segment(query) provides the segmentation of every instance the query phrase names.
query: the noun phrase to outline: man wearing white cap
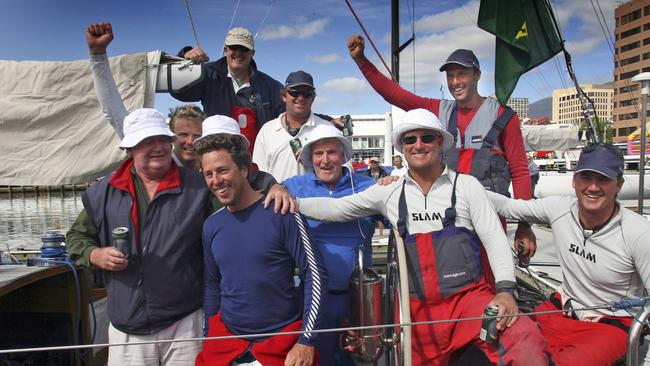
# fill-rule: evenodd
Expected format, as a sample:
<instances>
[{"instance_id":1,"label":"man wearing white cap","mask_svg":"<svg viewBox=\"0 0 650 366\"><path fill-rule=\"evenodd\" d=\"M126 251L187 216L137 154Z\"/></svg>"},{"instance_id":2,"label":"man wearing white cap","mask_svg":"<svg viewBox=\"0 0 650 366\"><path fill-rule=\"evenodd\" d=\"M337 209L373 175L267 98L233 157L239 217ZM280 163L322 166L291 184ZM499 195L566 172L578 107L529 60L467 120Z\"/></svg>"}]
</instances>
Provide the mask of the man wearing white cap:
<instances>
[{"instance_id":1,"label":"man wearing white cap","mask_svg":"<svg viewBox=\"0 0 650 366\"><path fill-rule=\"evenodd\" d=\"M258 165L260 169L271 174L279 181L305 173L304 167L298 161L300 154L301 148L309 139L311 131L318 125L331 125L329 122L314 114L311 108L314 102L316 95L313 78L310 74L301 70L290 73L286 80L282 98L285 103L286 111L277 118L265 124L260 131L256 140L252 158L254 163Z\"/></svg>"},{"instance_id":2,"label":"man wearing white cap","mask_svg":"<svg viewBox=\"0 0 650 366\"><path fill-rule=\"evenodd\" d=\"M454 138L454 145L444 152L445 163L454 170L476 177L486 189L509 197L509 187L511 183L515 199L532 199L531 184L521 130L519 118L510 107L500 105L494 98L480 96L478 89L481 73L479 61L471 50L458 49L451 53L439 71L445 72L448 88L453 100L429 98L416 95L402 88L378 71L364 54L365 42L361 36L353 35L348 38L348 47L350 55L374 90L388 102L407 111L416 108L425 108L438 116L443 126ZM515 235L515 242L523 241L526 247L525 254L529 255L535 249L534 235L527 223L520 222Z\"/></svg>"},{"instance_id":3,"label":"man wearing white cap","mask_svg":"<svg viewBox=\"0 0 650 366\"><path fill-rule=\"evenodd\" d=\"M603 305L627 299L638 299L650 290L650 249L647 238L650 234L650 222L639 214L620 206L616 198L624 182L623 175L624 158L619 150L611 144L591 144L583 149L573 175L574 197L550 197L529 201L507 199L501 195L491 194L490 198L499 214L508 217L551 226L556 251L563 276L563 282L549 300L534 311L591 308L586 311L574 311L535 316L535 320L541 324L542 334L547 338L552 359L558 365L606 365L615 364L624 359L627 348L627 333L634 319L626 309L612 310Z\"/></svg>"},{"instance_id":4,"label":"man wearing white cap","mask_svg":"<svg viewBox=\"0 0 650 366\"><path fill-rule=\"evenodd\" d=\"M176 136L167 126L164 116L156 110L144 108L133 111L124 119L124 137L119 147L127 151L129 158L122 163L114 173L90 187L83 195L84 208L67 234L66 241L70 258L78 265L93 266L102 268L108 292L109 343L122 343L199 337L202 331L203 317L201 309L203 259L200 233L202 224L212 208L210 192L198 173L178 166L172 162L171 144ZM179 365L192 364L201 346L201 342L192 342L151 344L109 348L109 365ZM117 228L128 229L127 244L119 250L113 247L112 232Z\"/></svg>"},{"instance_id":5,"label":"man wearing white cap","mask_svg":"<svg viewBox=\"0 0 650 366\"><path fill-rule=\"evenodd\" d=\"M500 315L518 313L518 308L513 296L516 292L514 270L506 236L481 184L473 176L458 174L448 168L441 161L442 152L453 145L453 137L444 129L436 116L425 109L414 109L406 113L404 121L392 131L392 142L396 149L403 153L408 165L408 173L393 184L386 186L375 185L360 193L338 199L328 198L298 199L298 208L306 216L325 221L346 221L372 214L385 215L404 238L411 291L411 319L416 322L482 316L487 305L496 305ZM476 344L492 362L513 365L547 365L547 359L543 352L545 343L534 323L527 318L508 317L498 319L499 338L495 344L479 340L480 320L459 322L450 327L435 325L420 325L413 328L413 365L446 365L453 353L472 343ZM480 245L485 246L496 281L496 295L486 281L479 255Z\"/></svg>"},{"instance_id":6,"label":"man wearing white cap","mask_svg":"<svg viewBox=\"0 0 650 366\"><path fill-rule=\"evenodd\" d=\"M282 98L282 84L268 75L258 70L254 59L255 49L253 33L244 28L236 27L229 30L224 41L224 57L214 62L206 63L203 70L204 76L200 82L181 91L171 92L172 96L184 102L192 102L201 101L206 115L210 116L215 114L231 116L238 122L243 133L253 145L259 130L266 122L277 117L284 109ZM208 57L202 49L187 46L178 55L192 60L198 64L208 61Z\"/></svg>"},{"instance_id":7,"label":"man wearing white cap","mask_svg":"<svg viewBox=\"0 0 650 366\"><path fill-rule=\"evenodd\" d=\"M358 261L358 247L364 245L364 263L366 268L372 264L371 243L374 230L374 218L368 216L346 223L326 223L307 219L307 225L314 241L320 250L328 276L328 287L323 306L323 328L335 328L345 324L350 315L350 303L349 284L352 273ZM352 158L352 145L337 128L331 125L318 125L311 131L309 140L303 148L301 160L307 171L305 174L286 179L283 183L294 197L343 197L354 193L363 191L376 183L375 179L351 172L344 164ZM317 344L320 365L351 365L352 361L347 352L340 350L338 333L321 333Z\"/></svg>"}]
</instances>

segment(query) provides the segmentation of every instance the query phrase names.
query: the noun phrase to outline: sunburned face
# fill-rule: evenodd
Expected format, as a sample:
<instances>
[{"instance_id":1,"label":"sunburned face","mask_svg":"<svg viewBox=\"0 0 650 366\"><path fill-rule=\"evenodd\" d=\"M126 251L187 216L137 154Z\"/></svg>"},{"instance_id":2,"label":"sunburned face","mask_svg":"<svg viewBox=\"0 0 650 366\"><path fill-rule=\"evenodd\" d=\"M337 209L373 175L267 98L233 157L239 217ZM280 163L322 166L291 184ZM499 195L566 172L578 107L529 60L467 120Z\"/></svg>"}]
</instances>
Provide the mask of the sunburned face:
<instances>
[{"instance_id":1,"label":"sunburned face","mask_svg":"<svg viewBox=\"0 0 650 366\"><path fill-rule=\"evenodd\" d=\"M312 149L312 160L315 172L318 178L326 184L327 184L330 189L333 188L342 176L342 165L344 162L344 155L340 143L337 139L333 138L331 139L325 139L313 144Z\"/></svg>"},{"instance_id":2,"label":"sunburned face","mask_svg":"<svg viewBox=\"0 0 650 366\"><path fill-rule=\"evenodd\" d=\"M422 170L433 169L435 165L440 163L443 139L441 133L426 129L418 129L405 132L401 137L402 143L402 151L410 169L416 171L422 169ZM413 138L416 138L415 142L409 144L408 142L412 142Z\"/></svg>"},{"instance_id":3,"label":"sunburned face","mask_svg":"<svg viewBox=\"0 0 650 366\"><path fill-rule=\"evenodd\" d=\"M143 175L150 179L159 179L169 170L171 163L171 149L172 138L167 136L162 135L149 137L145 139L129 150L129 154L133 157L135 170L138 174Z\"/></svg>"}]
</instances>

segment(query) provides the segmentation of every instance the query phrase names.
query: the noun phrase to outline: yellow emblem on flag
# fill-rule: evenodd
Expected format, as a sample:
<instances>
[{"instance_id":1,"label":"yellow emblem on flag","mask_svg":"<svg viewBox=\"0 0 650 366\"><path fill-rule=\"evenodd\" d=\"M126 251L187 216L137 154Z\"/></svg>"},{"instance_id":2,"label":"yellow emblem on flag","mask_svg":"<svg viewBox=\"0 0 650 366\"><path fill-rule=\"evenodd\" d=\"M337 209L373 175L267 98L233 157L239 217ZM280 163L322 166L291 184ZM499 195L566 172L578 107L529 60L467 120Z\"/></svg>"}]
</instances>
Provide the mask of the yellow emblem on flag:
<instances>
[{"instance_id":1,"label":"yellow emblem on flag","mask_svg":"<svg viewBox=\"0 0 650 366\"><path fill-rule=\"evenodd\" d=\"M522 37L528 37L527 26L525 20L515 38L515 40L517 40Z\"/></svg>"}]
</instances>

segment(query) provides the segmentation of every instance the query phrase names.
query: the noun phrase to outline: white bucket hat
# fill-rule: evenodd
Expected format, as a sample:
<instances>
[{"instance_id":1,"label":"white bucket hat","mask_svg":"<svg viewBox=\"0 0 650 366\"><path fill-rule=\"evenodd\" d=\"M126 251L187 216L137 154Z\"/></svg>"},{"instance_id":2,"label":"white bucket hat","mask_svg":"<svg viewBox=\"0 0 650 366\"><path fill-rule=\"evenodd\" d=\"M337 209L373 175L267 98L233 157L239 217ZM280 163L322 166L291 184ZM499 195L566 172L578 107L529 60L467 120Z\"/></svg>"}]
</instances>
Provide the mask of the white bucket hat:
<instances>
[{"instance_id":1,"label":"white bucket hat","mask_svg":"<svg viewBox=\"0 0 650 366\"><path fill-rule=\"evenodd\" d=\"M155 109L147 108L141 108L135 110L125 117L123 127L124 137L119 147L127 149L135 146L143 140L149 137L156 136L166 136L171 137L173 142L177 136L169 129L165 118L160 112Z\"/></svg>"},{"instance_id":2,"label":"white bucket hat","mask_svg":"<svg viewBox=\"0 0 650 366\"><path fill-rule=\"evenodd\" d=\"M444 129L438 117L428 110L422 109L414 109L407 112L401 123L392 131L391 137L392 143L396 150L401 153L402 151L402 145L401 138L403 134L411 130L422 129L434 130L442 134L444 140L443 141L442 150L445 151L453 146L453 138L451 134Z\"/></svg>"},{"instance_id":3,"label":"white bucket hat","mask_svg":"<svg viewBox=\"0 0 650 366\"><path fill-rule=\"evenodd\" d=\"M248 140L241 132L239 124L233 118L222 115L214 115L205 119L202 123L202 136L199 138L193 141L193 146L196 147L198 142L210 135L223 133L227 134L240 136L244 141L245 149L248 149L250 144Z\"/></svg>"},{"instance_id":4,"label":"white bucket hat","mask_svg":"<svg viewBox=\"0 0 650 366\"><path fill-rule=\"evenodd\" d=\"M313 165L312 156L311 156L313 144L323 139L330 138L335 138L342 144L344 155L344 160L342 163L349 161L352 157L353 150L350 141L343 136L342 132L332 125L326 124L315 126L309 134L309 140L303 147L301 155L301 161L306 169L313 169Z\"/></svg>"}]
</instances>

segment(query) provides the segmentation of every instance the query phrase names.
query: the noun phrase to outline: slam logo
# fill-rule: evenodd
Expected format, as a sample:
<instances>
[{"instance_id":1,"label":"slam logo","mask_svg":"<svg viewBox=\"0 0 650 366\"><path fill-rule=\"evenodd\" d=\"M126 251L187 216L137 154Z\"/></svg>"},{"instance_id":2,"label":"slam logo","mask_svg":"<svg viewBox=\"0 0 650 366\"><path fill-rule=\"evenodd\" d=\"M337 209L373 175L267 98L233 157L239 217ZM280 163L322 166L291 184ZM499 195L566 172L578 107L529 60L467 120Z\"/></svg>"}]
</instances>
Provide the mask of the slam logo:
<instances>
[{"instance_id":1,"label":"slam logo","mask_svg":"<svg viewBox=\"0 0 650 366\"><path fill-rule=\"evenodd\" d=\"M594 263L596 263L596 255L586 251L584 248L582 248L575 244L570 244L569 252L574 253L574 254L582 257Z\"/></svg>"},{"instance_id":2,"label":"slam logo","mask_svg":"<svg viewBox=\"0 0 650 366\"><path fill-rule=\"evenodd\" d=\"M434 221L438 220L438 221L442 220L442 215L439 213L434 212L432 213L425 212L423 213L411 213L412 215L412 221Z\"/></svg>"}]
</instances>

